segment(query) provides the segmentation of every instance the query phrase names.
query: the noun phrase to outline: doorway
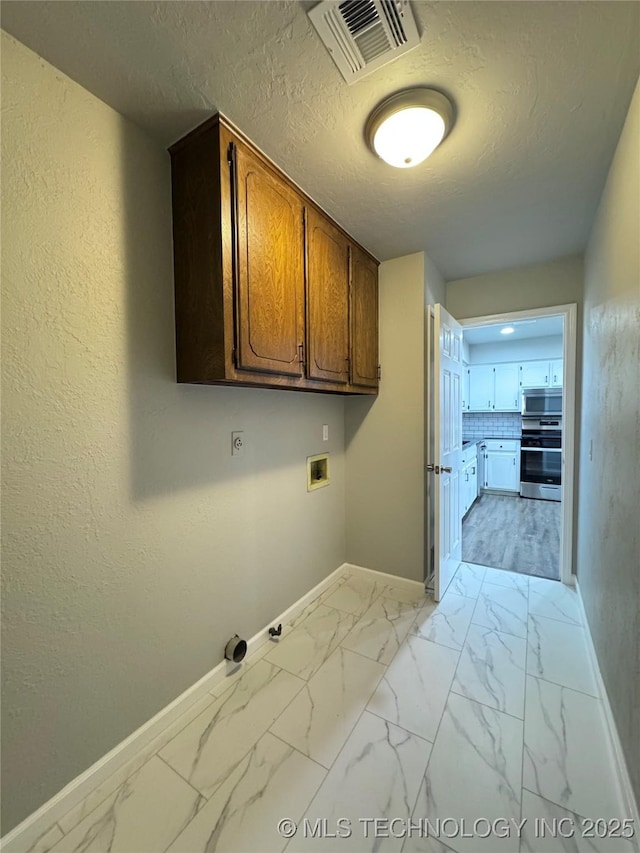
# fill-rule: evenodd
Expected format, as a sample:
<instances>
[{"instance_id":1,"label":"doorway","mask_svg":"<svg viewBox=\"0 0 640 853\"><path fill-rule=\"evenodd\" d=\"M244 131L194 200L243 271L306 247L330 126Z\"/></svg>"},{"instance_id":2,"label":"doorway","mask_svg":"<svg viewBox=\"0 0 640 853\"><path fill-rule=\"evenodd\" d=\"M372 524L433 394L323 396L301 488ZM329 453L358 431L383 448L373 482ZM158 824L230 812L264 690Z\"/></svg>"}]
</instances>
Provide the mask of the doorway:
<instances>
[{"instance_id":1,"label":"doorway","mask_svg":"<svg viewBox=\"0 0 640 853\"><path fill-rule=\"evenodd\" d=\"M572 579L577 309L573 304L454 321L462 340L461 406L462 410L459 475L450 479L458 481L459 507L460 561L570 583ZM439 581L438 556L443 553L436 531L433 566L434 588L444 595L449 569ZM436 438L443 418L451 417L451 410L433 403L427 417ZM438 442L431 442L428 454L438 471ZM438 491L428 487L428 493L437 502ZM429 520L435 514L429 505ZM451 511L445 513L452 523Z\"/></svg>"}]
</instances>

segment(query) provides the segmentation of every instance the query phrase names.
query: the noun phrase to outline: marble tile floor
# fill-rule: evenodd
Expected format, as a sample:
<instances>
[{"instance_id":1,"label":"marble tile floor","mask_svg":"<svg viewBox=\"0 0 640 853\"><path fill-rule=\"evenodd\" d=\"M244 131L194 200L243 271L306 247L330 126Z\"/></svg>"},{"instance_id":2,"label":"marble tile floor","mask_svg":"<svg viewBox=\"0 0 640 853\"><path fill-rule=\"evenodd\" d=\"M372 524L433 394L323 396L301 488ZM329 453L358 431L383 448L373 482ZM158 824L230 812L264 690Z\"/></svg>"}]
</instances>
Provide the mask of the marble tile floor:
<instances>
[{"instance_id":1,"label":"marble tile floor","mask_svg":"<svg viewBox=\"0 0 640 853\"><path fill-rule=\"evenodd\" d=\"M269 851L397 851L401 853L547 853L616 851L638 853L635 839L582 837L594 820L624 819L598 688L591 666L575 591L550 580L462 563L441 603L436 604L416 589L349 572L286 627L281 639L261 647L239 670L193 706L145 750L54 825L29 849L35 853L227 853L265 853ZM298 831L288 839L277 828L283 818L294 823Z\"/></svg>"},{"instance_id":2,"label":"marble tile floor","mask_svg":"<svg viewBox=\"0 0 640 853\"><path fill-rule=\"evenodd\" d=\"M482 493L462 521L462 557L465 562L494 567L555 580L559 579L561 503L556 502Z\"/></svg>"}]
</instances>

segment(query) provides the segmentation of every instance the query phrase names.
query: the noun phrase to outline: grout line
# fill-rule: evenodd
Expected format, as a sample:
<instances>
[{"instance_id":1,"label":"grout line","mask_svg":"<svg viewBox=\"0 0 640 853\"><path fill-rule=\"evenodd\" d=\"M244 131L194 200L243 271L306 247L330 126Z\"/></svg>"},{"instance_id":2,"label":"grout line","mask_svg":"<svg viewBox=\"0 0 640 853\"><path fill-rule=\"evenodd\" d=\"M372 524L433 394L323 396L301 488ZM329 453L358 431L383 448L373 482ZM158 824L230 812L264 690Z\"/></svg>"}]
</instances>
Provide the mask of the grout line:
<instances>
[{"instance_id":1,"label":"grout line","mask_svg":"<svg viewBox=\"0 0 640 853\"><path fill-rule=\"evenodd\" d=\"M592 699L596 701L602 701L602 696L591 694L573 687L570 687L555 681L527 672L526 674L532 678L561 688L562 689L569 690L573 692Z\"/></svg>"},{"instance_id":2,"label":"grout line","mask_svg":"<svg viewBox=\"0 0 640 853\"><path fill-rule=\"evenodd\" d=\"M199 790L174 767L160 755L155 756L161 761L186 784L200 797L204 798L208 802L218 788L217 788L208 796ZM237 764L232 768L231 772L233 772L241 761L248 755L251 750L249 750ZM251 749L255 748L255 743L254 745Z\"/></svg>"},{"instance_id":3,"label":"grout line","mask_svg":"<svg viewBox=\"0 0 640 853\"><path fill-rule=\"evenodd\" d=\"M459 692L455 689L451 687L449 692L466 700L482 706L497 713L507 716L521 723L524 723L524 709L523 712L523 717L519 717L512 713L488 704L479 700L479 699L469 696ZM455 682L455 675L454 680Z\"/></svg>"}]
</instances>

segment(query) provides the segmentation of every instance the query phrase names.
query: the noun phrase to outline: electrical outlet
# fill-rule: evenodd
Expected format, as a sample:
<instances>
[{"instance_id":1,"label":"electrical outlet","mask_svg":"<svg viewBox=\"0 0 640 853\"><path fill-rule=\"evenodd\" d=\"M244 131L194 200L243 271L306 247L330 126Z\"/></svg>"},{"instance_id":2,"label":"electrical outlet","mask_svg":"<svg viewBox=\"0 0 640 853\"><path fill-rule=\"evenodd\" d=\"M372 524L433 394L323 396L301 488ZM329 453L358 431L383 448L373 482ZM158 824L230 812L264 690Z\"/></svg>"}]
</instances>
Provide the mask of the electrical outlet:
<instances>
[{"instance_id":1,"label":"electrical outlet","mask_svg":"<svg viewBox=\"0 0 640 853\"><path fill-rule=\"evenodd\" d=\"M322 437L323 441L328 441L329 437L329 426L325 423L322 428Z\"/></svg>"},{"instance_id":2,"label":"electrical outlet","mask_svg":"<svg viewBox=\"0 0 640 853\"><path fill-rule=\"evenodd\" d=\"M244 453L245 444L243 431L236 431L232 433L232 456L242 456Z\"/></svg>"}]
</instances>

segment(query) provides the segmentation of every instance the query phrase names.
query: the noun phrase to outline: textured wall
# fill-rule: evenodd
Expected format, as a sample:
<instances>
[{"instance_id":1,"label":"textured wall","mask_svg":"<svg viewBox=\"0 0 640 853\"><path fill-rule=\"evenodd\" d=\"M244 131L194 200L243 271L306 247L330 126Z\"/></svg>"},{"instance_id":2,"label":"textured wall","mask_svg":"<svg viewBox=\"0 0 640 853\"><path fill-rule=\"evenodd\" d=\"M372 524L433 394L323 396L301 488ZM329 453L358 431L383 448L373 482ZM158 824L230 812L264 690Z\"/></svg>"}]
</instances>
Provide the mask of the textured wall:
<instances>
[{"instance_id":1,"label":"textured wall","mask_svg":"<svg viewBox=\"0 0 640 853\"><path fill-rule=\"evenodd\" d=\"M437 272L422 252L383 263L380 267L380 359L382 367L382 381L377 399L348 399L345 407L347 484L347 554L349 562L416 580L423 580L425 539L424 410L425 383L424 364L425 330L424 310L425 300L442 299L444 288Z\"/></svg>"},{"instance_id":2,"label":"textured wall","mask_svg":"<svg viewBox=\"0 0 640 853\"><path fill-rule=\"evenodd\" d=\"M174 381L173 315L169 156L134 126L16 42L2 34L3 99L3 613L2 684L3 832L9 829L221 660L225 641L236 631L248 638L345 560L343 406L341 398L263 390L177 386ZM332 452L332 485L309 494L305 490L305 457L326 449ZM230 459L230 432L244 428L248 449L244 459ZM330 442L321 442L322 423L330 424Z\"/></svg>"},{"instance_id":3,"label":"textured wall","mask_svg":"<svg viewBox=\"0 0 640 853\"><path fill-rule=\"evenodd\" d=\"M582 421L583 448L580 457L579 578L592 637L637 796L640 801L640 540L638 518L640 503L640 252L638 238L640 231L640 88L639 84L614 158L587 249L585 279L583 408ZM589 460L589 442L593 443L593 460Z\"/></svg>"}]
</instances>

